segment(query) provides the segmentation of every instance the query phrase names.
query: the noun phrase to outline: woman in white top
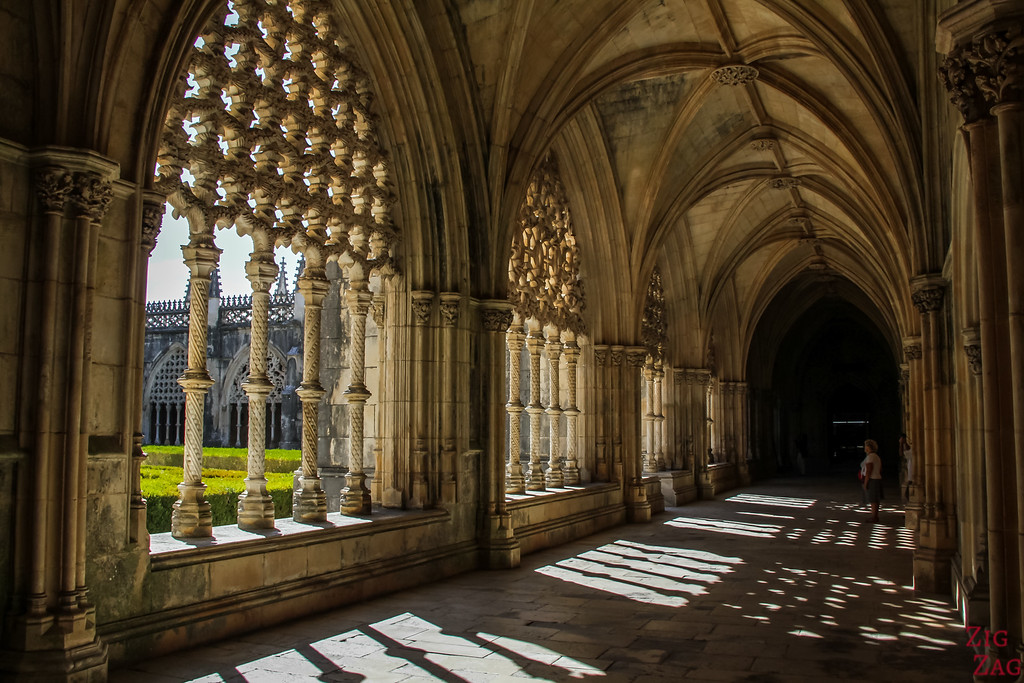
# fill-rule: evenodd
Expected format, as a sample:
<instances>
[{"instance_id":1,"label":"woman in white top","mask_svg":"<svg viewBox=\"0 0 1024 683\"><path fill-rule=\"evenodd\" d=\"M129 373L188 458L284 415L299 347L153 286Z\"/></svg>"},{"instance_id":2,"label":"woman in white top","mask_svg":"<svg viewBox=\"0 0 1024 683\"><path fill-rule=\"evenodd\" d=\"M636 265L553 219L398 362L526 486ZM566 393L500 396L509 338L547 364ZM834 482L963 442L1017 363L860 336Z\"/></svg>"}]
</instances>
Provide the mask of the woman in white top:
<instances>
[{"instance_id":1,"label":"woman in white top","mask_svg":"<svg viewBox=\"0 0 1024 683\"><path fill-rule=\"evenodd\" d=\"M878 446L875 440L869 439L865 441L864 448L866 455L861 464L861 468L864 473L863 486L867 500L871 505L872 515L868 522L879 522L878 511L880 502L883 496L882 491L881 461L877 452Z\"/></svg>"}]
</instances>

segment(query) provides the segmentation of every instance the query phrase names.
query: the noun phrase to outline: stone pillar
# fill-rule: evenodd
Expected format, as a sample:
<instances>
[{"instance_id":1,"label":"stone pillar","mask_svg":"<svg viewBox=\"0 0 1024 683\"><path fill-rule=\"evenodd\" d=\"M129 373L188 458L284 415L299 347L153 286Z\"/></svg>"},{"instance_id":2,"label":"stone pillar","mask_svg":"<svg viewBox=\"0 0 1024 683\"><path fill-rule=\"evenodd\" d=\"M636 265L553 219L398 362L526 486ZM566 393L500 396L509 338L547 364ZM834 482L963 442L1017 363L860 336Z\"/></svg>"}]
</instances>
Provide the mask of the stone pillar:
<instances>
[{"instance_id":1,"label":"stone pillar","mask_svg":"<svg viewBox=\"0 0 1024 683\"><path fill-rule=\"evenodd\" d=\"M735 382L734 387L736 419L734 444L738 469L740 484L744 486L750 485L751 481L748 458L748 443L750 430L749 415L748 385L744 382Z\"/></svg>"},{"instance_id":2,"label":"stone pillar","mask_svg":"<svg viewBox=\"0 0 1024 683\"><path fill-rule=\"evenodd\" d=\"M689 427L691 423L687 380L688 372L677 370L673 371L672 380L673 401L672 422L673 426L674 454L672 461L671 468L675 470L693 470L692 461L693 455L692 448L693 438Z\"/></svg>"},{"instance_id":3,"label":"stone pillar","mask_svg":"<svg viewBox=\"0 0 1024 683\"><path fill-rule=\"evenodd\" d=\"M957 535L954 491L955 472L952 460L952 446L947 371L945 365L945 319L943 311L945 284L939 276L921 276L912 282L914 303L922 317L921 343L924 397L924 468L925 490L924 511L919 526L918 545L914 559L915 586L930 592L946 592L949 588L951 558L956 549Z\"/></svg>"},{"instance_id":4,"label":"stone pillar","mask_svg":"<svg viewBox=\"0 0 1024 683\"><path fill-rule=\"evenodd\" d=\"M505 436L504 429L507 407L503 402L505 369L506 335L513 321L512 305L506 300L485 300L480 303L482 332L481 339L481 374L484 384L484 427L481 431L484 453L482 480L484 484L481 505L484 511L481 545L483 565L490 568L514 568L520 565L520 546L515 536L511 518L506 505L504 468Z\"/></svg>"},{"instance_id":5,"label":"stone pillar","mask_svg":"<svg viewBox=\"0 0 1024 683\"><path fill-rule=\"evenodd\" d=\"M921 367L922 353L919 335L903 338L903 351L907 373L907 384L906 388L908 408L908 417L906 431L911 442L915 484L911 491L911 499L907 506L905 523L908 528L918 530L924 511L925 487L925 442L923 433L924 405L923 372Z\"/></svg>"},{"instance_id":6,"label":"stone pillar","mask_svg":"<svg viewBox=\"0 0 1024 683\"><path fill-rule=\"evenodd\" d=\"M563 344L562 352L566 361L568 401L565 411L567 430L566 459L564 470L564 485L569 486L580 485L580 474L578 458L578 420L580 412L577 406L577 364L580 352L573 332L566 332L566 340Z\"/></svg>"},{"instance_id":7,"label":"stone pillar","mask_svg":"<svg viewBox=\"0 0 1024 683\"><path fill-rule=\"evenodd\" d=\"M562 465L560 435L560 420L561 416L559 384L560 364L562 347L558 328L552 325L548 329L548 335L545 345L545 352L548 362L549 392L549 400L546 410L549 426L549 447L548 468L545 474L545 487L560 488L564 486L564 476Z\"/></svg>"},{"instance_id":8,"label":"stone pillar","mask_svg":"<svg viewBox=\"0 0 1024 683\"><path fill-rule=\"evenodd\" d=\"M323 301L330 289L324 267L308 253L303 273L298 280L297 287L303 298L304 306L303 379L296 392L300 399L302 407L301 466L293 499L293 519L298 522L315 523L325 521L327 513L326 498L318 472L318 420L319 404L325 393L320 381L320 333Z\"/></svg>"},{"instance_id":9,"label":"stone pillar","mask_svg":"<svg viewBox=\"0 0 1024 683\"><path fill-rule=\"evenodd\" d=\"M541 352L544 342L537 320L532 318L528 321L529 331L526 342L530 357L530 402L525 409L529 417L530 431L530 459L526 477L527 481L527 490L545 490L545 479L542 467L541 452L541 416L544 410L540 400L541 390Z\"/></svg>"},{"instance_id":10,"label":"stone pillar","mask_svg":"<svg viewBox=\"0 0 1024 683\"><path fill-rule=\"evenodd\" d=\"M457 293L441 293L440 298L440 309L442 321L441 342L442 347L440 375L442 384L440 412L441 445L440 472L440 498L442 503L451 504L456 503L457 491L456 473L457 459L456 384L458 363L456 361L456 336L459 317L461 295Z\"/></svg>"},{"instance_id":11,"label":"stone pillar","mask_svg":"<svg viewBox=\"0 0 1024 683\"><path fill-rule=\"evenodd\" d=\"M628 347L624 350L627 363L623 373L623 380L619 389L622 409L619 416L623 436L622 445L623 478L627 519L631 522L649 522L652 515L651 503L647 498L639 452L641 437L641 403L640 386L647 357L647 353L645 347Z\"/></svg>"},{"instance_id":12,"label":"stone pillar","mask_svg":"<svg viewBox=\"0 0 1024 683\"><path fill-rule=\"evenodd\" d=\"M505 335L508 358L508 401L506 405L508 420L509 432L505 490L511 494L521 494L526 492L526 484L521 459L521 417L524 407L520 398L521 354L525 339L523 324L518 315L514 315Z\"/></svg>"},{"instance_id":13,"label":"stone pillar","mask_svg":"<svg viewBox=\"0 0 1024 683\"><path fill-rule=\"evenodd\" d=\"M366 483L363 460L364 442L364 413L366 401L370 398L370 393L365 385L365 354L366 318L374 297L365 279L352 280L346 293L346 298L351 326L350 333L350 364L351 380L345 394L349 407L349 428L350 440L349 469L345 476L345 486L341 491L341 513L348 515L368 515L371 511L371 495Z\"/></svg>"},{"instance_id":14,"label":"stone pillar","mask_svg":"<svg viewBox=\"0 0 1024 683\"><path fill-rule=\"evenodd\" d=\"M608 418L611 413L608 398L608 373L609 347L605 345L594 345L594 370L593 368L595 405L595 480L605 482L610 481L610 444L608 424Z\"/></svg>"},{"instance_id":15,"label":"stone pillar","mask_svg":"<svg viewBox=\"0 0 1024 683\"><path fill-rule=\"evenodd\" d=\"M1024 9L1020 3L973 0L958 3L941 15L936 40L939 52L947 55L939 69L944 84L964 120L963 132L969 156L977 247L978 297L985 464L985 503L987 559L989 590L989 615L966 615L970 623L985 625L992 632L1008 633L1007 648L991 644L985 651L991 658L1014 659L1024 654L1024 604L1021 587L1024 570L1024 427L1019 423L1024 410L1024 392L1020 380L1024 366L1024 271L1019 264L1024 252L1024 192L1024 165L1022 104L1024 60L1020 46Z\"/></svg>"},{"instance_id":16,"label":"stone pillar","mask_svg":"<svg viewBox=\"0 0 1024 683\"><path fill-rule=\"evenodd\" d=\"M249 372L247 380L242 386L248 398L248 446L246 488L239 496L237 507L238 526L243 529L274 529L275 512L273 500L267 489L265 453L267 398L274 386L267 376L269 336L269 291L276 279L279 270L269 244L264 244L256 247L245 267L247 278L251 282L252 291ZM254 240L270 242L268 236L256 233Z\"/></svg>"},{"instance_id":17,"label":"stone pillar","mask_svg":"<svg viewBox=\"0 0 1024 683\"><path fill-rule=\"evenodd\" d=\"M185 409L185 437L183 449L183 482L178 486L179 497L172 507L172 535L176 538L198 538L212 535L212 515L209 502L204 499L205 485L202 481L202 455L204 428L204 405L206 392L214 383L207 371L208 295L211 274L217 264L221 250L215 247L212 236L207 234L193 233L190 243L182 248L186 264L190 271L190 302L188 340L188 368L178 381L186 394Z\"/></svg>"},{"instance_id":18,"label":"stone pillar","mask_svg":"<svg viewBox=\"0 0 1024 683\"><path fill-rule=\"evenodd\" d=\"M641 374L647 399L641 401L643 417L641 435L641 456L642 470L644 474L652 474L657 472L657 464L655 458L654 435L654 371L653 360L648 356L645 360Z\"/></svg>"}]
</instances>

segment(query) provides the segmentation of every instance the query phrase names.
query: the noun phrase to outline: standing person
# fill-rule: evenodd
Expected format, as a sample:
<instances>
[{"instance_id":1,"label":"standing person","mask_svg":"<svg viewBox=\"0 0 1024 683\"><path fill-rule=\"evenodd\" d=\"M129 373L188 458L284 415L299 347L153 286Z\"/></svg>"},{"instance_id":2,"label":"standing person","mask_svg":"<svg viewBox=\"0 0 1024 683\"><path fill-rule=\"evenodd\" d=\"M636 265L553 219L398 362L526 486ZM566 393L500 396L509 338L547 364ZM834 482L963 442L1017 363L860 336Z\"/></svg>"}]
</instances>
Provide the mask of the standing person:
<instances>
[{"instance_id":1,"label":"standing person","mask_svg":"<svg viewBox=\"0 0 1024 683\"><path fill-rule=\"evenodd\" d=\"M872 439L867 439L864 444L865 457L861 464L864 474L863 487L866 494L867 502L871 504L872 516L868 521L874 523L879 521L878 512L880 502L883 496L882 487L881 461L877 452L878 448L877 442Z\"/></svg>"}]
</instances>

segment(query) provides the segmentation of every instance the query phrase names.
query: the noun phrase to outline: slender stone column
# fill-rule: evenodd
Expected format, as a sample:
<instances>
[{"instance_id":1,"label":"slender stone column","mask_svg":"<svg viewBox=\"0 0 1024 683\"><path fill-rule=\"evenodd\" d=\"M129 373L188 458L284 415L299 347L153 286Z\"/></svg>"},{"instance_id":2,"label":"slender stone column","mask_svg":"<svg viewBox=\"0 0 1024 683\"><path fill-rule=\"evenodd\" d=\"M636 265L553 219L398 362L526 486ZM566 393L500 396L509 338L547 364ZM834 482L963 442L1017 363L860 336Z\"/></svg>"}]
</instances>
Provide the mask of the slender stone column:
<instances>
[{"instance_id":1,"label":"slender stone column","mask_svg":"<svg viewBox=\"0 0 1024 683\"><path fill-rule=\"evenodd\" d=\"M441 370L440 374L442 387L440 426L441 432L440 494L442 503L456 503L456 461L457 457L456 442L456 376L457 362L455 338L459 316L461 295L457 293L441 293L440 298L440 309L442 321L441 335L442 339Z\"/></svg>"},{"instance_id":2,"label":"slender stone column","mask_svg":"<svg viewBox=\"0 0 1024 683\"><path fill-rule=\"evenodd\" d=\"M323 301L330 289L324 268L313 254L307 254L306 266L298 280L297 287L304 301L303 379L296 393L300 399L302 407L301 467L296 490L293 496L293 519L298 522L313 523L325 521L327 514L326 497L318 471L318 421L319 405L325 393L320 381L320 367L321 351L320 344Z\"/></svg>"},{"instance_id":3,"label":"slender stone column","mask_svg":"<svg viewBox=\"0 0 1024 683\"><path fill-rule=\"evenodd\" d=\"M350 343L350 361L351 380L345 395L349 405L350 439L349 470L345 475L346 485L341 492L341 512L347 515L365 515L371 513L371 496L365 482L366 478L363 465L364 433L363 423L365 403L371 395L365 385L365 335L366 317L373 300L373 293L369 291L365 280L351 282L345 296L351 322Z\"/></svg>"},{"instance_id":4,"label":"slender stone column","mask_svg":"<svg viewBox=\"0 0 1024 683\"><path fill-rule=\"evenodd\" d=\"M524 408L520 397L521 353L525 339L523 324L518 315L514 315L510 326L505 333L505 337L508 356L508 401L506 405L509 430L509 446L506 471L505 492L511 494L521 494L526 492L526 484L521 459L521 416Z\"/></svg>"},{"instance_id":5,"label":"slender stone column","mask_svg":"<svg viewBox=\"0 0 1024 683\"><path fill-rule=\"evenodd\" d=\"M577 366L580 350L574 336L571 332L566 332L567 338L563 345L563 355L566 361L567 375L568 404L565 410L567 429L566 458L564 470L564 485L569 486L580 485L580 473L578 459L578 418L580 414L577 404Z\"/></svg>"},{"instance_id":6,"label":"slender stone column","mask_svg":"<svg viewBox=\"0 0 1024 683\"><path fill-rule=\"evenodd\" d=\"M623 433L623 480L625 484L625 496L627 519L631 522L649 522L652 514L651 504L647 497L639 451L641 431L640 408L640 383L647 356L645 347L626 347L625 352L628 367L624 368L624 376L620 391L622 398L621 404L623 409L620 415Z\"/></svg>"},{"instance_id":7,"label":"slender stone column","mask_svg":"<svg viewBox=\"0 0 1024 683\"><path fill-rule=\"evenodd\" d=\"M527 475L527 490L545 490L545 480L541 457L541 415L545 412L540 400L541 388L541 353L544 341L540 331L539 323L535 319L531 319L528 323L530 330L526 343L530 357L530 402L526 408L530 425L530 457Z\"/></svg>"},{"instance_id":8,"label":"slender stone column","mask_svg":"<svg viewBox=\"0 0 1024 683\"><path fill-rule=\"evenodd\" d=\"M561 350L560 335L558 328L551 325L545 347L545 351L549 364L549 399L546 411L549 422L549 449L548 468L545 474L545 482L547 487L560 488L564 486L565 481L562 466L560 434L560 420L561 416L559 382Z\"/></svg>"},{"instance_id":9,"label":"slender stone column","mask_svg":"<svg viewBox=\"0 0 1024 683\"><path fill-rule=\"evenodd\" d=\"M621 482L625 481L623 458L624 441L630 437L623 435L622 415L624 411L622 389L625 382L640 382L626 366L626 347L616 345L610 347L610 366L607 373L606 393L608 400L606 407L609 417L609 432L608 436L609 452L609 467L610 481ZM639 422L637 428L637 442L633 448L639 449Z\"/></svg>"},{"instance_id":10,"label":"slender stone column","mask_svg":"<svg viewBox=\"0 0 1024 683\"><path fill-rule=\"evenodd\" d=\"M185 427L183 481L178 487L179 497L172 507L171 532L174 538L194 538L212 536L212 515L209 502L204 499L205 485L202 481L202 456L204 425L204 405L206 392L214 383L207 370L208 294L211 273L217 264L221 250L215 247L212 236L205 234L193 234L189 245L182 247L185 262L190 271L190 302L187 357L189 366L178 382L186 393L185 410Z\"/></svg>"},{"instance_id":11,"label":"slender stone column","mask_svg":"<svg viewBox=\"0 0 1024 683\"><path fill-rule=\"evenodd\" d=\"M673 413L673 437L677 446L675 450L671 469L682 470L692 470L692 465L690 465L692 437L689 427L691 423L689 399L689 389L687 383L688 373L677 369L673 372L672 387L674 408Z\"/></svg>"},{"instance_id":12,"label":"slender stone column","mask_svg":"<svg viewBox=\"0 0 1024 683\"><path fill-rule=\"evenodd\" d=\"M663 389L665 374L662 361L658 360L654 363L653 376L653 429L654 433L653 444L653 458L652 463L657 471L664 471L668 469L666 460L665 447L665 417L663 409Z\"/></svg>"},{"instance_id":13,"label":"slender stone column","mask_svg":"<svg viewBox=\"0 0 1024 683\"><path fill-rule=\"evenodd\" d=\"M505 477L501 476L504 462L505 436L504 432L507 404L503 404L506 344L507 334L513 322L511 304L506 300L487 300L480 303L482 332L481 339L481 369L484 379L485 395L482 409L484 426L480 433L484 443L483 481L484 537L481 542L484 565L491 568L512 568L520 565L520 544L515 537L511 516L507 508L505 493Z\"/></svg>"},{"instance_id":14,"label":"slender stone column","mask_svg":"<svg viewBox=\"0 0 1024 683\"><path fill-rule=\"evenodd\" d=\"M654 373L653 360L648 356L643 366L641 374L645 386L646 400L642 402L645 406L643 414L641 443L642 447L641 457L642 471L646 474L651 474L657 472L657 467L655 459L654 432Z\"/></svg>"},{"instance_id":15,"label":"slender stone column","mask_svg":"<svg viewBox=\"0 0 1024 683\"><path fill-rule=\"evenodd\" d=\"M925 458L925 442L922 424L924 411L923 371L921 365L922 354L919 335L903 339L903 351L907 367L907 387L909 415L907 433L911 440L916 484L912 492L912 499L906 510L907 517L906 526L916 531L920 526L920 521L925 513L925 481L926 477Z\"/></svg>"},{"instance_id":16,"label":"slender stone column","mask_svg":"<svg viewBox=\"0 0 1024 683\"><path fill-rule=\"evenodd\" d=\"M412 369L413 390L412 394L413 436L410 458L411 494L408 504L410 508L422 509L430 506L431 500L427 477L432 433L429 406L437 401L430 388L431 384L432 355L430 350L433 328L429 325L435 296L434 292L427 290L418 290L411 293L414 326L412 330L412 346L414 350L414 363Z\"/></svg>"},{"instance_id":17,"label":"slender stone column","mask_svg":"<svg viewBox=\"0 0 1024 683\"><path fill-rule=\"evenodd\" d=\"M248 397L248 443L247 474L244 491L240 494L237 506L238 526L243 529L267 529L274 528L275 513L273 500L267 489L265 453L267 398L273 389L273 385L267 376L269 336L269 290L276 279L279 270L271 250L256 248L246 266L246 273L252 287L252 303L249 375L242 387Z\"/></svg>"},{"instance_id":18,"label":"slender stone column","mask_svg":"<svg viewBox=\"0 0 1024 683\"><path fill-rule=\"evenodd\" d=\"M609 347L605 345L594 345L594 394L596 398L595 415L596 446L595 451L595 480L606 482L611 480L609 467L610 453L608 422L610 411L608 399L608 371Z\"/></svg>"}]
</instances>

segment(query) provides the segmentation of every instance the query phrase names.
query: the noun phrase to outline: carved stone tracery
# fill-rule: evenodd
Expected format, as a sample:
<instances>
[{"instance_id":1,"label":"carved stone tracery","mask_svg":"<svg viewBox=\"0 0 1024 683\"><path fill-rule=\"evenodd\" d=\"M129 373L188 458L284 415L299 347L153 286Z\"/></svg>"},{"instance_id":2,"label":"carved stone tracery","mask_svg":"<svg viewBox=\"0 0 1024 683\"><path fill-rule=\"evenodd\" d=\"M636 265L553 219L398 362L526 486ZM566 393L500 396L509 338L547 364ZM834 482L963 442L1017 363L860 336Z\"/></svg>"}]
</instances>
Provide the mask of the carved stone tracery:
<instances>
[{"instance_id":1,"label":"carved stone tracery","mask_svg":"<svg viewBox=\"0 0 1024 683\"><path fill-rule=\"evenodd\" d=\"M393 199L387 161L376 136L369 79L331 17L330 4L322 0L275 2L268 0L232 0L213 17L196 42L192 57L167 114L158 161L156 187L179 212L189 217L193 233L236 225L243 234L258 229L270 231L276 245L317 245L326 257L369 266L362 270L388 273L397 233L390 216Z\"/></svg>"},{"instance_id":2,"label":"carved stone tracery","mask_svg":"<svg viewBox=\"0 0 1024 683\"><path fill-rule=\"evenodd\" d=\"M520 211L518 229L514 232L509 268L509 297L521 319L536 318L542 326L552 324L563 330L569 330L578 335L586 332L582 314L585 303L583 287L579 272L579 253L572 227L568 202L554 156L549 154L539 166L530 182L525 200Z\"/></svg>"},{"instance_id":3,"label":"carved stone tracery","mask_svg":"<svg viewBox=\"0 0 1024 683\"><path fill-rule=\"evenodd\" d=\"M656 267L651 276L648 286L643 314L641 331L643 344L654 361L662 360L667 338L665 312L665 299L660 272Z\"/></svg>"}]
</instances>

